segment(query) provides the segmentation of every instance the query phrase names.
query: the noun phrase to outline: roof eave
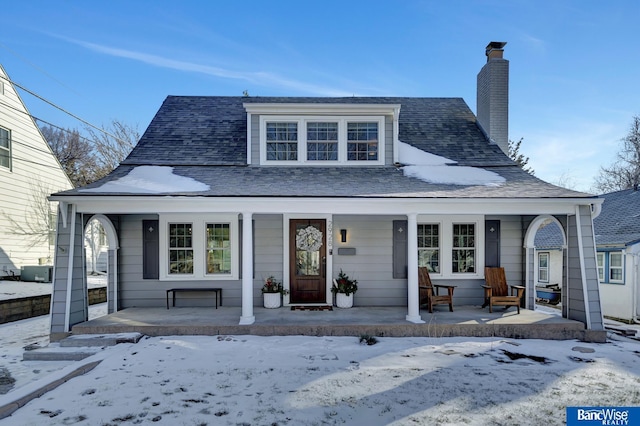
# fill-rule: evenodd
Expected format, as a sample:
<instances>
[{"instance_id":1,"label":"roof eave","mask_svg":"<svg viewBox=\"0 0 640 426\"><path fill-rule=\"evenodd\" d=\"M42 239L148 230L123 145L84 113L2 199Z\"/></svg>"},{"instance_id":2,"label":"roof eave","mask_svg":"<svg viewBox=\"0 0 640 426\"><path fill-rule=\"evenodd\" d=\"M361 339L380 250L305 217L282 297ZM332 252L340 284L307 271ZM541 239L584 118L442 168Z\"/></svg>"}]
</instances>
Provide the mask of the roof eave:
<instances>
[{"instance_id":1,"label":"roof eave","mask_svg":"<svg viewBox=\"0 0 640 426\"><path fill-rule=\"evenodd\" d=\"M289 113L312 114L327 114L331 113L350 114L363 114L394 115L399 113L402 104L387 104L383 103L361 104L350 104L346 103L342 104L334 103L258 103L246 102L242 104L248 114L285 114Z\"/></svg>"}]
</instances>

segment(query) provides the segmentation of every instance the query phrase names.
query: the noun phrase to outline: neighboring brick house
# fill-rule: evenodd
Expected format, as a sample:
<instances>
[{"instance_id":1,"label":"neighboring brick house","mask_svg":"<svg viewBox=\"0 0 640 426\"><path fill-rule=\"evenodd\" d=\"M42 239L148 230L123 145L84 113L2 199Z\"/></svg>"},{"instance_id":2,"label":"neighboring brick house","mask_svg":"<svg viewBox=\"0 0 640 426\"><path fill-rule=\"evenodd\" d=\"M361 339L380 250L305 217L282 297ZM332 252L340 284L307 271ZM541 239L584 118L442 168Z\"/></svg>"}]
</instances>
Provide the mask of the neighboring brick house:
<instances>
[{"instance_id":1,"label":"neighboring brick house","mask_svg":"<svg viewBox=\"0 0 640 426\"><path fill-rule=\"evenodd\" d=\"M595 262L592 216L602 202L597 197L551 185L525 172L506 155L508 139L508 61L503 58L503 42L487 45L487 62L478 76L478 120L461 98L365 97L361 98L168 96L133 151L109 176L86 187L52 195L61 205L51 335L68 332L71 326L88 318L82 296L82 227L92 216L101 220L109 241L109 311L130 307L163 307L166 289L176 287L204 287L214 285L223 289L225 306L241 306L240 325L255 322L254 307L263 305L260 290L265 278L272 275L285 283L285 305L332 304L331 281L341 269L360 282L354 303L359 306L405 306L407 322L423 323L418 300L418 266L428 266L435 281L456 285L455 305L482 305L485 266L504 266L510 283L527 285L526 307L534 307L534 236L539 226L549 220L559 223L567 237L568 277L562 284L571 302L563 305L563 316L584 322L589 329L603 330ZM209 301L190 299L192 306L205 306Z\"/></svg>"},{"instance_id":2,"label":"neighboring brick house","mask_svg":"<svg viewBox=\"0 0 640 426\"><path fill-rule=\"evenodd\" d=\"M628 321L640 321L640 191L636 188L601 195L604 200L601 213L594 221L598 271L603 315Z\"/></svg>"}]
</instances>

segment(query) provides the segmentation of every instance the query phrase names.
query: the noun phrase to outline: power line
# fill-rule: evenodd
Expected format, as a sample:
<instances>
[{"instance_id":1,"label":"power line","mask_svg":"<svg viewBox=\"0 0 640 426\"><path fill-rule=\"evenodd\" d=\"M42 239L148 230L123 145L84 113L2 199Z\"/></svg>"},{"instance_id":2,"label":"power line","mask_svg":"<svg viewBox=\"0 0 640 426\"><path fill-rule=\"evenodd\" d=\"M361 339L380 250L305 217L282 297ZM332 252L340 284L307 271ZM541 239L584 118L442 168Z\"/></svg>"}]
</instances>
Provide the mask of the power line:
<instances>
[{"instance_id":1,"label":"power line","mask_svg":"<svg viewBox=\"0 0 640 426\"><path fill-rule=\"evenodd\" d=\"M71 130L63 128L45 120L35 116L31 114L26 110L20 109L0 101L0 105L4 106L17 112L26 115L36 121L43 123L47 125L63 132L71 134L78 133L77 136L81 139L94 144L100 144L100 142L94 139L90 139L86 137L81 135L77 130ZM115 139L119 141L127 144L130 142L123 141L118 138ZM108 134L105 130L100 130L104 133Z\"/></svg>"},{"instance_id":2,"label":"power line","mask_svg":"<svg viewBox=\"0 0 640 426\"><path fill-rule=\"evenodd\" d=\"M17 87L48 104L83 123L84 124L94 129L114 138L116 140L122 143L127 143L123 141L116 136L110 133L103 129L96 126L81 118L61 107L39 95L34 92L15 82L4 76L0 76L5 80Z\"/></svg>"},{"instance_id":3,"label":"power line","mask_svg":"<svg viewBox=\"0 0 640 426\"><path fill-rule=\"evenodd\" d=\"M16 139L12 132L11 143L13 144L20 145L24 147L28 148L34 151L49 155L54 155L55 157L53 150L47 150L38 148L27 142L23 142L18 139Z\"/></svg>"},{"instance_id":4,"label":"power line","mask_svg":"<svg viewBox=\"0 0 640 426\"><path fill-rule=\"evenodd\" d=\"M0 46L15 56L46 76L60 85L65 88L75 93L80 96L82 96L80 93L71 87L70 87L61 81L54 77L45 70L32 62L14 50L10 48L6 45L0 42Z\"/></svg>"},{"instance_id":5,"label":"power line","mask_svg":"<svg viewBox=\"0 0 640 426\"><path fill-rule=\"evenodd\" d=\"M16 161L33 164L57 170L62 170L66 175L66 172L53 150L43 136L43 140L51 150L40 149L36 147L31 143L22 141L21 139L15 137L15 133L12 129L11 138L11 144L20 145L34 151L53 156L60 166L57 166L43 163L16 156L12 151L11 158L12 163ZM72 131L60 127L34 116L23 110L19 109L0 101L0 105L4 106L15 111L26 115L35 120L48 124L48 125L66 133L72 134L76 133L75 136L88 142L93 143L99 143L96 141L82 136L76 131Z\"/></svg>"},{"instance_id":6,"label":"power line","mask_svg":"<svg viewBox=\"0 0 640 426\"><path fill-rule=\"evenodd\" d=\"M39 166L46 167L57 170L61 170L62 172L66 174L64 170L61 166L57 166L45 164L38 162L19 157L12 155L11 158L12 163L16 161L20 161L26 163L34 164Z\"/></svg>"},{"instance_id":7,"label":"power line","mask_svg":"<svg viewBox=\"0 0 640 426\"><path fill-rule=\"evenodd\" d=\"M20 145L33 151L42 153L48 155L52 155L59 164L60 162L52 148L47 141L43 138L44 141L50 149L50 150L41 149L34 146L32 143L21 141L21 139L15 137L15 132L12 131L11 144ZM20 113L27 115L33 119L46 123L48 125L66 133L74 134L74 131L67 130L47 122L29 114L25 111L4 103L0 100L0 105L4 106ZM59 167L24 159L24 158L17 157L12 152L12 162L13 159L55 169ZM76 131L74 136L75 136L88 142L98 143L97 142L82 136ZM60 167L64 172L64 167L60 163Z\"/></svg>"}]
</instances>

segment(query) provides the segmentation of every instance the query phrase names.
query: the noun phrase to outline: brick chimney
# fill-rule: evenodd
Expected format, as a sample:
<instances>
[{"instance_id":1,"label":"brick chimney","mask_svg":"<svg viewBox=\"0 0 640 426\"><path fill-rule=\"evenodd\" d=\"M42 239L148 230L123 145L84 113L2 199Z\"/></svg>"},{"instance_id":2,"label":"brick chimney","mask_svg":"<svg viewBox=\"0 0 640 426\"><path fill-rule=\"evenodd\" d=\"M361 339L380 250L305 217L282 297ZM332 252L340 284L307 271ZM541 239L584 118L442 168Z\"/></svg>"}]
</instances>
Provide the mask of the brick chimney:
<instances>
[{"instance_id":1,"label":"brick chimney","mask_svg":"<svg viewBox=\"0 0 640 426\"><path fill-rule=\"evenodd\" d=\"M506 42L490 42L486 48L487 62L477 75L477 116L478 122L489 138L492 143L498 144L503 151L508 155L508 119L509 61L502 58Z\"/></svg>"}]
</instances>

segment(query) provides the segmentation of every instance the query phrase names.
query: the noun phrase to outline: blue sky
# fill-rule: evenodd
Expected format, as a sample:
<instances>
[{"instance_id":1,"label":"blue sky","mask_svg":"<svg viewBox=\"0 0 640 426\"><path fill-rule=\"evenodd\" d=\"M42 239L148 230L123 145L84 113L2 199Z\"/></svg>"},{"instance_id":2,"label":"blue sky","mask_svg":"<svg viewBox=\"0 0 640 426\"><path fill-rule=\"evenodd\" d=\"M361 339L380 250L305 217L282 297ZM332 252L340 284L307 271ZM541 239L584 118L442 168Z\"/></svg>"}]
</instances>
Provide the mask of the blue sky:
<instances>
[{"instance_id":1,"label":"blue sky","mask_svg":"<svg viewBox=\"0 0 640 426\"><path fill-rule=\"evenodd\" d=\"M0 43L0 61L12 80L98 127L115 119L138 127L143 132L167 95L241 95L246 89L251 96L387 96L462 97L475 113L476 107L476 75L486 61L484 49L489 41L507 41L504 57L510 61L510 140L524 139L521 149L540 178L555 183L562 179L576 189L588 191L601 165L610 164L635 115L640 114L640 2L633 0L603 1L515 1L346 1L212 1L36 1L4 3ZM30 95L20 92L32 115L62 127L83 128L83 124Z\"/></svg>"}]
</instances>

